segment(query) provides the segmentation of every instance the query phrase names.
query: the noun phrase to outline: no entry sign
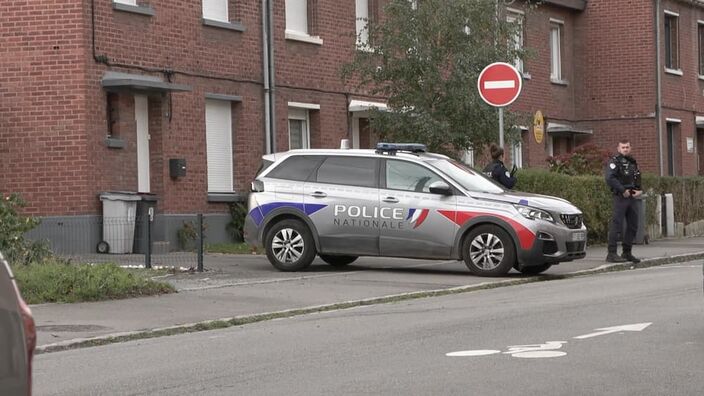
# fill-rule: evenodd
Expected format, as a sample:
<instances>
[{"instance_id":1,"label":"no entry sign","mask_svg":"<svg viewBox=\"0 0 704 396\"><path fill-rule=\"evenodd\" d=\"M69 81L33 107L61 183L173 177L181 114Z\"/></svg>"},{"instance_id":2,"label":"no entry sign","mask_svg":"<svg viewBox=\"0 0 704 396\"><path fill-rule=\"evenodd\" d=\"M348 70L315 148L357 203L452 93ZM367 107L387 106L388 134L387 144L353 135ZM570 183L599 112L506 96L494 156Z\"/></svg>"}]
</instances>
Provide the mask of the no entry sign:
<instances>
[{"instance_id":1,"label":"no entry sign","mask_svg":"<svg viewBox=\"0 0 704 396\"><path fill-rule=\"evenodd\" d=\"M517 99L522 89L522 77L515 67L507 63L497 62L486 66L480 74L478 80L478 87L479 93L483 100L490 105L496 107L506 107Z\"/></svg>"}]
</instances>

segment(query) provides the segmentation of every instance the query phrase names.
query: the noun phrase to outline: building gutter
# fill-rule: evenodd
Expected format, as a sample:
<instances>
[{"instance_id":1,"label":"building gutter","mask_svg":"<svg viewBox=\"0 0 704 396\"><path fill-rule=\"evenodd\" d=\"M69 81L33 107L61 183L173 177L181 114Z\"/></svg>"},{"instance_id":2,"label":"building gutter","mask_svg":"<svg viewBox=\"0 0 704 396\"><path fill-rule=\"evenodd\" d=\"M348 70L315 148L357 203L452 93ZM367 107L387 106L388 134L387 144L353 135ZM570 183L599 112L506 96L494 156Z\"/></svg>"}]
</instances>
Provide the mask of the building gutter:
<instances>
[{"instance_id":1,"label":"building gutter","mask_svg":"<svg viewBox=\"0 0 704 396\"><path fill-rule=\"evenodd\" d=\"M264 112L265 150L267 154L275 152L276 148L275 133L275 106L274 83L274 56L273 21L273 0L262 0L262 32L263 46L262 53L263 75L264 101Z\"/></svg>"},{"instance_id":2,"label":"building gutter","mask_svg":"<svg viewBox=\"0 0 704 396\"><path fill-rule=\"evenodd\" d=\"M661 60L661 54L660 39L661 35L660 22L660 4L661 0L654 0L655 26L655 46L656 60L655 64L656 88L656 108L655 110L656 128L658 140L658 144L659 170L660 176L664 176L663 140L662 129L662 124L661 120L662 116L662 90L661 71L662 67Z\"/></svg>"}]
</instances>

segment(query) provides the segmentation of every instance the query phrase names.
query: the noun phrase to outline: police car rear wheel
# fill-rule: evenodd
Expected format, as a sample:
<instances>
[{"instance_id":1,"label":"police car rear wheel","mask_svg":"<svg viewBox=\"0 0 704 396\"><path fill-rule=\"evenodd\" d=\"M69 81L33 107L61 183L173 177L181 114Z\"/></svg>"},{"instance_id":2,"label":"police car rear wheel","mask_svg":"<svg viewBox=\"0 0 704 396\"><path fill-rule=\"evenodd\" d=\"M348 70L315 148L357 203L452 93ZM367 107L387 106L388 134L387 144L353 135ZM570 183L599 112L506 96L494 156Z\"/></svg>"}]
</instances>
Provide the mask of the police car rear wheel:
<instances>
[{"instance_id":1,"label":"police car rear wheel","mask_svg":"<svg viewBox=\"0 0 704 396\"><path fill-rule=\"evenodd\" d=\"M465 263L470 271L475 275L484 276L501 276L506 274L512 268L516 261L516 254L514 245L508 233L500 227L493 225L482 225L472 230L467 236L464 241L463 248L463 255Z\"/></svg>"},{"instance_id":2,"label":"police car rear wheel","mask_svg":"<svg viewBox=\"0 0 704 396\"><path fill-rule=\"evenodd\" d=\"M544 264L542 265L525 267L521 268L517 265L514 266L515 269L523 274L530 275L536 275L541 273L552 267L552 264Z\"/></svg>"},{"instance_id":3,"label":"police car rear wheel","mask_svg":"<svg viewBox=\"0 0 704 396\"><path fill-rule=\"evenodd\" d=\"M348 265L355 261L358 257L357 256L337 255L320 255L321 259L330 265L336 267L343 267Z\"/></svg>"},{"instance_id":4,"label":"police car rear wheel","mask_svg":"<svg viewBox=\"0 0 704 396\"><path fill-rule=\"evenodd\" d=\"M316 253L313 238L307 226L298 220L289 219L278 222L269 230L266 240L266 254L271 264L276 268L282 271L296 271L304 269L309 266L315 257Z\"/></svg>"}]
</instances>

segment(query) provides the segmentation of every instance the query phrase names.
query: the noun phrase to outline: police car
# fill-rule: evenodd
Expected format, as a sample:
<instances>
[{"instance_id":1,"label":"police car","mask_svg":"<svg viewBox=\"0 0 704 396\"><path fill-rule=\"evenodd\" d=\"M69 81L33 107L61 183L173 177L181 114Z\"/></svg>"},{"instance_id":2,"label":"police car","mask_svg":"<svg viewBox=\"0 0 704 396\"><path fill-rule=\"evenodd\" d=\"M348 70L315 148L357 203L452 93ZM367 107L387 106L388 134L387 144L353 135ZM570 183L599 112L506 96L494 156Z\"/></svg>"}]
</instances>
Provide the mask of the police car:
<instances>
[{"instance_id":1,"label":"police car","mask_svg":"<svg viewBox=\"0 0 704 396\"><path fill-rule=\"evenodd\" d=\"M446 156L427 152L425 145L379 143L375 150L341 149L311 149L264 155L262 165L252 185L245 224L245 240L255 246L263 246L272 265L281 271L297 271L307 268L317 255L331 266L346 266L361 256L371 256L463 260L472 273L481 276L502 276L513 268L527 274L541 273L556 264L586 257L586 231L581 211L569 202L555 197L515 192L504 189L482 174Z\"/></svg>"}]
</instances>

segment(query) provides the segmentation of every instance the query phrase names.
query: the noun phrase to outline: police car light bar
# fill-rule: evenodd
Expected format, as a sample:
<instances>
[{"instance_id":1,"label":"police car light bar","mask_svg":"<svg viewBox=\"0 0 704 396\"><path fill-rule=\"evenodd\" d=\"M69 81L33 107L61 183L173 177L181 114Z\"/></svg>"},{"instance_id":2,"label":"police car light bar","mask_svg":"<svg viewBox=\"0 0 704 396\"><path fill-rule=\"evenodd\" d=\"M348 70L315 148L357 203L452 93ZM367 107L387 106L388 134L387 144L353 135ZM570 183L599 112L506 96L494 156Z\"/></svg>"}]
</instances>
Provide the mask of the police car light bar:
<instances>
[{"instance_id":1,"label":"police car light bar","mask_svg":"<svg viewBox=\"0 0 704 396\"><path fill-rule=\"evenodd\" d=\"M376 148L376 152L380 154L385 153L393 154L398 151L401 151L415 153L422 153L427 151L427 147L423 144L413 143L377 143Z\"/></svg>"}]
</instances>

